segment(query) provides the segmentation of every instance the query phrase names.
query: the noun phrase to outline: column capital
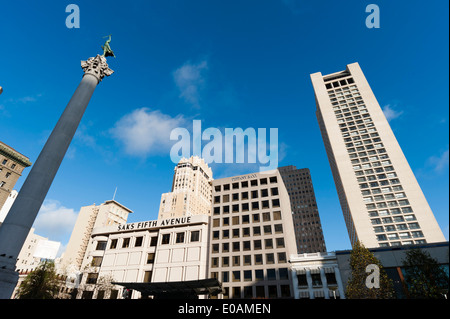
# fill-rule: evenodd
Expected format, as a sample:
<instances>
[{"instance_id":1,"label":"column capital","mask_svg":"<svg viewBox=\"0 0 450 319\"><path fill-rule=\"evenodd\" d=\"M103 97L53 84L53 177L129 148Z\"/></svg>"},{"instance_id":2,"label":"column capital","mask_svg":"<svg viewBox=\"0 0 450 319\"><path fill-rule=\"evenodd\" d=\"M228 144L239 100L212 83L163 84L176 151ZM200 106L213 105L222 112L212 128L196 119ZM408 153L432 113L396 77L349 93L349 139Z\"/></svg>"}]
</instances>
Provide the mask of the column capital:
<instances>
[{"instance_id":1,"label":"column capital","mask_svg":"<svg viewBox=\"0 0 450 319\"><path fill-rule=\"evenodd\" d=\"M108 65L105 57L100 55L95 56L97 57L92 57L85 61L81 61L81 66L85 74L90 74L96 77L99 83L100 82L101 82L104 76L110 76L114 71L110 69Z\"/></svg>"}]
</instances>

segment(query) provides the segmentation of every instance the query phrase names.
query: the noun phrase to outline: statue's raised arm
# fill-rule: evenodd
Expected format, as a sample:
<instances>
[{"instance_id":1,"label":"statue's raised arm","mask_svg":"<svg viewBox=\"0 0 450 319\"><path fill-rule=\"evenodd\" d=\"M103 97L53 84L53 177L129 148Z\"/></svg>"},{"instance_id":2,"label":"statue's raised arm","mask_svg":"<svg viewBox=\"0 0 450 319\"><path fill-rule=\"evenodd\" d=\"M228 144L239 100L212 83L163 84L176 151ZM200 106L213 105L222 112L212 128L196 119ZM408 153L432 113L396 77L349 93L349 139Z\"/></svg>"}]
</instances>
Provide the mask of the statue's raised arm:
<instances>
[{"instance_id":1,"label":"statue's raised arm","mask_svg":"<svg viewBox=\"0 0 450 319\"><path fill-rule=\"evenodd\" d=\"M111 41L111 35L103 37L105 38L108 37L108 38L105 43L102 47L103 51L103 55L102 56L106 57L111 56L115 57L115 56L109 44Z\"/></svg>"}]
</instances>

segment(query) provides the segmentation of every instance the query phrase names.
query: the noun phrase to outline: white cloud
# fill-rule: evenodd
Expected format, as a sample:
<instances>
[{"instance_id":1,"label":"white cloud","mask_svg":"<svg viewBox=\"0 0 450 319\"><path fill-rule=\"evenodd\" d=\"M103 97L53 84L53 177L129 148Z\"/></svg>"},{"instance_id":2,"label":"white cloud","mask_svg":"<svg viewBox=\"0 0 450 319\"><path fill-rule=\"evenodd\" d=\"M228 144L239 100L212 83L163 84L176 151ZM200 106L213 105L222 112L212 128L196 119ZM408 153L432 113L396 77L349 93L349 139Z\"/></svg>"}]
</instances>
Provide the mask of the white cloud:
<instances>
[{"instance_id":1,"label":"white cloud","mask_svg":"<svg viewBox=\"0 0 450 319\"><path fill-rule=\"evenodd\" d=\"M432 156L428 159L428 163L435 171L439 173L444 171L449 165L449 151L447 148L447 150L443 152L440 156Z\"/></svg>"},{"instance_id":2,"label":"white cloud","mask_svg":"<svg viewBox=\"0 0 450 319\"><path fill-rule=\"evenodd\" d=\"M124 145L126 153L133 155L145 156L151 153L165 152L169 153L169 148L175 142L170 140L170 134L173 129L177 127L182 127L187 124L183 116L172 117L162 113L158 110L152 111L147 108L134 109L135 110L121 118L110 131L113 137L120 141Z\"/></svg>"},{"instance_id":3,"label":"white cloud","mask_svg":"<svg viewBox=\"0 0 450 319\"><path fill-rule=\"evenodd\" d=\"M382 108L382 109L387 120L390 121L397 118L403 114L403 111L397 111L392 108L390 104L386 105Z\"/></svg>"},{"instance_id":4,"label":"white cloud","mask_svg":"<svg viewBox=\"0 0 450 319\"><path fill-rule=\"evenodd\" d=\"M48 199L50 200L45 200L41 208L33 225L35 229L35 234L46 237L50 240L60 241L64 244L70 236L76 221L78 213L73 209L65 207L59 201Z\"/></svg>"},{"instance_id":5,"label":"white cloud","mask_svg":"<svg viewBox=\"0 0 450 319\"><path fill-rule=\"evenodd\" d=\"M207 61L204 60L197 64L192 64L191 62L187 62L182 66L173 72L173 77L175 82L177 86L180 91L180 96L187 102L191 104L195 107L199 107L200 97L200 91L204 85L205 80L204 71L208 69Z\"/></svg>"}]
</instances>

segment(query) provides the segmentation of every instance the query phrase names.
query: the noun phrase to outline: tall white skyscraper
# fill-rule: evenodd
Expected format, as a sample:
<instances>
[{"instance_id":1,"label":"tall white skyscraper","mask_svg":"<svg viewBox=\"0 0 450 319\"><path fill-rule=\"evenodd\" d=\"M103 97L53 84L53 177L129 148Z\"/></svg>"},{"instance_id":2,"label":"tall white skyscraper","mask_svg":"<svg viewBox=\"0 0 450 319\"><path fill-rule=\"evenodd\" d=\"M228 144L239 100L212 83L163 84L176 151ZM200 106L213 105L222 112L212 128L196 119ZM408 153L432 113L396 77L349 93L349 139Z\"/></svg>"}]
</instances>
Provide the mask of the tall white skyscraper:
<instances>
[{"instance_id":1,"label":"tall white skyscraper","mask_svg":"<svg viewBox=\"0 0 450 319\"><path fill-rule=\"evenodd\" d=\"M377 247L427 243L445 241L443 234L407 161L358 63L348 64L346 70L324 76L319 72L310 75L315 93L317 109L316 113L340 201L352 245L358 239L367 247Z\"/></svg>"},{"instance_id":2,"label":"tall white skyscraper","mask_svg":"<svg viewBox=\"0 0 450 319\"><path fill-rule=\"evenodd\" d=\"M199 215L210 215L211 209L212 188L211 183L213 179L213 174L211 169L205 162L205 161L197 156L193 156L188 159L183 157L175 168L172 187L172 192L162 194L158 219Z\"/></svg>"}]
</instances>

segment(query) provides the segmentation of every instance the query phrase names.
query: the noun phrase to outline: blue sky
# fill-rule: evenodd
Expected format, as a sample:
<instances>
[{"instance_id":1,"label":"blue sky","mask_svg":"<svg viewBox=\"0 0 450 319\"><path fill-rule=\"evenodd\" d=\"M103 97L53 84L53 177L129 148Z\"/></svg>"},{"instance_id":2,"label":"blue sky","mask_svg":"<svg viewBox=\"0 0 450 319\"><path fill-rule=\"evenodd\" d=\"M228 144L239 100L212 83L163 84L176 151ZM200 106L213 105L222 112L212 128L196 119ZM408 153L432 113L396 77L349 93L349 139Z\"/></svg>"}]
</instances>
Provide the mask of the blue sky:
<instances>
[{"instance_id":1,"label":"blue sky","mask_svg":"<svg viewBox=\"0 0 450 319\"><path fill-rule=\"evenodd\" d=\"M315 99L309 75L316 72L331 73L343 70L348 63L359 62L380 104L389 118L392 128L447 239L449 230L448 223L449 102L448 97L448 1L347 1L257 0L234 1L201 0L129 1L13 1L2 3L0 9L0 85L5 90L0 97L0 140L27 156L34 162L59 117L81 79L80 61L100 53L104 35L112 34L111 46L117 57L107 59L115 73L99 84L35 223L37 233L66 244L80 207L111 199L117 186L116 200L133 210L129 222L156 219L161 193L170 191L174 165L169 156L172 143L168 137L173 127L192 127L192 120L201 120L202 128L278 128L279 166L295 165L299 168L309 167L311 172L328 251L351 248L315 114ZM258 164L212 164L214 177L218 178L258 171ZM80 11L80 28L67 29L65 8L71 3L78 4ZM366 28L366 5L376 3L380 9L380 29ZM15 186L19 190L30 169L28 168Z\"/></svg>"}]
</instances>

